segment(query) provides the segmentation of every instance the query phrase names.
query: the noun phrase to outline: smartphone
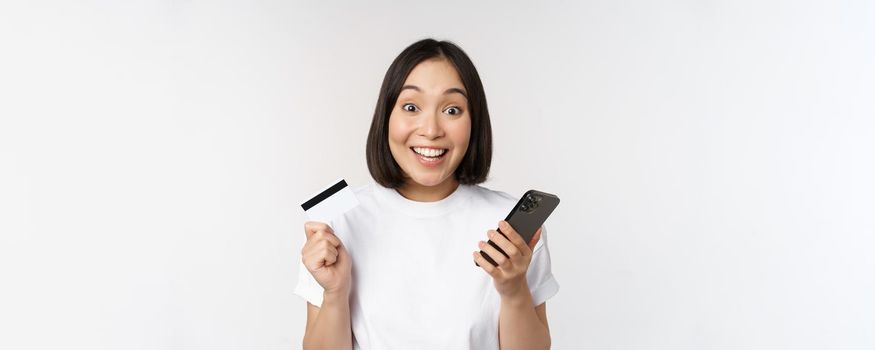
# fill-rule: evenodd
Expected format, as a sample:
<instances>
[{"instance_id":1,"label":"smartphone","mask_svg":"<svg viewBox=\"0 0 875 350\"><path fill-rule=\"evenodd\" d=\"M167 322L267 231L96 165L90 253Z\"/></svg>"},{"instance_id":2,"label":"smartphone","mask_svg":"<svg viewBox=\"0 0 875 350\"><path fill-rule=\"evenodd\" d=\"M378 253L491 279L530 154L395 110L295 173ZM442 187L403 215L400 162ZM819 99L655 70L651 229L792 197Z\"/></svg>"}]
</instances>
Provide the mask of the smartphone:
<instances>
[{"instance_id":1,"label":"smartphone","mask_svg":"<svg viewBox=\"0 0 875 350\"><path fill-rule=\"evenodd\" d=\"M513 208L505 219L516 232L528 243L529 243L538 229L542 226L549 216L559 204L559 198L555 195L535 190L528 190L521 198ZM486 242L508 258L508 255L496 244L491 240ZM496 266L498 265L490 256L481 250L480 253L487 261ZM498 232L507 237L499 228ZM475 265L480 266L476 262Z\"/></svg>"}]
</instances>

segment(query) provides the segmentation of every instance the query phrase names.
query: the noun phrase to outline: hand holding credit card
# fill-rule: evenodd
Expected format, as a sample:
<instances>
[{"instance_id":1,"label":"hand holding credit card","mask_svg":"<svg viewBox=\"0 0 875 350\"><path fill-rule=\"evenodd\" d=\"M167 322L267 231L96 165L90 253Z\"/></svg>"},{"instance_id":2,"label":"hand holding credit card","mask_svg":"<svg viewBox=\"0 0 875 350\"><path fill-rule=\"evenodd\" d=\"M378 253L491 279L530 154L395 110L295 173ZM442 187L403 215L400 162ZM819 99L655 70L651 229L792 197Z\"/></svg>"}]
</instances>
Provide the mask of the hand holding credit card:
<instances>
[{"instance_id":1,"label":"hand holding credit card","mask_svg":"<svg viewBox=\"0 0 875 350\"><path fill-rule=\"evenodd\" d=\"M336 291L346 291L350 288L351 262L348 254L339 237L335 236L333 230L328 224L359 204L355 195L343 179L339 179L301 204L309 220L304 226L307 239L302 250L302 263L299 274L309 273L326 293ZM321 298L315 296L317 304L321 306Z\"/></svg>"}]
</instances>

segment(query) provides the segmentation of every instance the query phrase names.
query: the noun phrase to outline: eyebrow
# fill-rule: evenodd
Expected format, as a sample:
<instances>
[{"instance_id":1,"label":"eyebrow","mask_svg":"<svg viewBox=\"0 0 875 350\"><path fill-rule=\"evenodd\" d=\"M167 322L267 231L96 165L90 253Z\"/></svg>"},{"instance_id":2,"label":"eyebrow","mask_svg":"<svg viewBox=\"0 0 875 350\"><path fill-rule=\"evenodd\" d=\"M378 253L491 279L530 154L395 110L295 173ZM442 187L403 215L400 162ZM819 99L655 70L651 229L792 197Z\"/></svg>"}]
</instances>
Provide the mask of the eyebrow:
<instances>
[{"instance_id":1,"label":"eyebrow","mask_svg":"<svg viewBox=\"0 0 875 350\"><path fill-rule=\"evenodd\" d=\"M445 90L443 94L445 95L453 93L458 93L462 95L467 99L468 99L468 97L464 90L457 88L450 88L446 90ZM421 93L422 91L420 88L414 85L404 85L398 92L408 89L414 90Z\"/></svg>"}]
</instances>

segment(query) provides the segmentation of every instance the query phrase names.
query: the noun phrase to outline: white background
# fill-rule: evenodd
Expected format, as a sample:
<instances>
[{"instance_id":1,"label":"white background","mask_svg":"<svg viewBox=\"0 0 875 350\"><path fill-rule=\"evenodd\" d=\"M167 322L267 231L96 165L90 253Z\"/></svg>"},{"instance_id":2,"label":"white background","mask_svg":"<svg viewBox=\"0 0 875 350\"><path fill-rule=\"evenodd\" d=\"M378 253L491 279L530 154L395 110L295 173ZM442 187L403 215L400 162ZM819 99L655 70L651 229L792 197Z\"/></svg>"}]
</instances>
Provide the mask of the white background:
<instances>
[{"instance_id":1,"label":"white background","mask_svg":"<svg viewBox=\"0 0 875 350\"><path fill-rule=\"evenodd\" d=\"M495 135L494 167L486 186L518 195L530 187L559 194L563 203L548 222L554 271L562 290L547 303L555 349L875 349L875 344L875 84L875 3L868 1L601 1L523 3L466 1L357 3L264 1L2 2L0 13L0 349L299 349L306 302L292 294L303 237L300 201L339 176L358 186L370 180L364 161L365 140L382 76L393 58L411 42L429 36L456 41L473 59L485 84Z\"/></svg>"}]
</instances>

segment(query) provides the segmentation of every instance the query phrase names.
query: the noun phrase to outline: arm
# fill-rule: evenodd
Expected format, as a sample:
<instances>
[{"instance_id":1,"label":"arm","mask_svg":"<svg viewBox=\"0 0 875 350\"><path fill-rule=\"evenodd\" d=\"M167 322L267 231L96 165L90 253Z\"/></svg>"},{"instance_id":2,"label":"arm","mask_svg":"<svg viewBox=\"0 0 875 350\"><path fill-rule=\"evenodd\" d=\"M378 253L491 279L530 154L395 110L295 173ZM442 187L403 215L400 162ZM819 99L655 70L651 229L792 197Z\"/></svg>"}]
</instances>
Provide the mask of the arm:
<instances>
[{"instance_id":1,"label":"arm","mask_svg":"<svg viewBox=\"0 0 875 350\"><path fill-rule=\"evenodd\" d=\"M307 269L323 289L323 300L320 308L307 302L307 321L303 344L303 350L353 350L353 345L349 300L351 285L351 258L339 238L334 235L330 227L324 223L312 222L307 222L304 227L308 238L302 250L302 261Z\"/></svg>"},{"instance_id":2,"label":"arm","mask_svg":"<svg viewBox=\"0 0 875 350\"><path fill-rule=\"evenodd\" d=\"M506 256L484 241L479 242L479 248L496 262L496 267L486 261L478 252L474 252L473 256L475 260L485 272L492 276L495 286L501 298L499 321L499 342L501 350L513 350L522 349L531 350L550 349L551 341L547 320L545 303L535 306L526 278L526 274L533 255L533 250L541 235L541 228L537 231L531 241L527 243L522 238L510 225L503 221L498 225L507 236L500 235L494 229L488 232L488 237L505 252Z\"/></svg>"},{"instance_id":3,"label":"arm","mask_svg":"<svg viewBox=\"0 0 875 350\"><path fill-rule=\"evenodd\" d=\"M518 296L502 298L500 310L499 325L499 341L501 350L528 349L551 349L551 339L546 314L546 303L533 307L532 297L527 287Z\"/></svg>"},{"instance_id":4,"label":"arm","mask_svg":"<svg viewBox=\"0 0 875 350\"><path fill-rule=\"evenodd\" d=\"M323 298L323 302L321 308L307 302L307 323L303 343L303 349L307 350L312 349L353 349L352 338L350 312L348 298L348 293L339 293L335 294L326 292Z\"/></svg>"}]
</instances>

